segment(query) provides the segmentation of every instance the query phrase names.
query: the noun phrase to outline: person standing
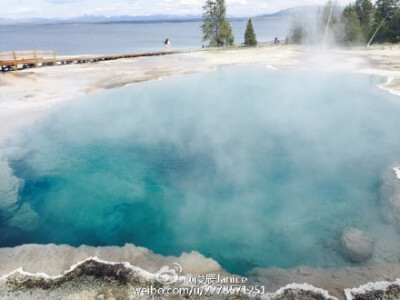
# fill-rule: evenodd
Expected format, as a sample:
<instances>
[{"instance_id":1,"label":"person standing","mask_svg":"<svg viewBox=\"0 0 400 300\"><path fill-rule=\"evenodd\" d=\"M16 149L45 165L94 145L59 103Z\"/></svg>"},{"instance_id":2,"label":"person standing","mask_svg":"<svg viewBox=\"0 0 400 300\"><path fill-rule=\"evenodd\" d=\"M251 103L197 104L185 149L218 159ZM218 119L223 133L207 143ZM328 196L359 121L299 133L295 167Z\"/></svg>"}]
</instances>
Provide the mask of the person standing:
<instances>
[{"instance_id":1,"label":"person standing","mask_svg":"<svg viewBox=\"0 0 400 300\"><path fill-rule=\"evenodd\" d=\"M171 44L170 39L168 38L166 38L164 42L165 48L165 50L170 50Z\"/></svg>"}]
</instances>

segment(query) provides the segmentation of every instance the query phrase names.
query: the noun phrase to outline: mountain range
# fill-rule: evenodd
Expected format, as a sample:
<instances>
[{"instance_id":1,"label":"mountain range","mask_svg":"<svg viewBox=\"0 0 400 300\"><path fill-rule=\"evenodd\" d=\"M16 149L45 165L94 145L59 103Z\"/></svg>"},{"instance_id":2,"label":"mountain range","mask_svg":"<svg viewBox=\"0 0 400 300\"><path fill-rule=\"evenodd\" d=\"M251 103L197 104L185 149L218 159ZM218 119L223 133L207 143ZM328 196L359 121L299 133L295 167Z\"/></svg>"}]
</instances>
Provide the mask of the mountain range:
<instances>
[{"instance_id":1,"label":"mountain range","mask_svg":"<svg viewBox=\"0 0 400 300\"><path fill-rule=\"evenodd\" d=\"M126 15L109 17L105 16L98 16L88 15L72 18L28 18L22 19L0 18L0 24L48 24L71 23L146 23L169 22L178 22L201 21L201 15L161 15L137 16L130 16ZM265 14L253 17L254 19L263 18L261 19L270 18L287 18L296 13L305 11L310 12L316 12L321 9L321 6L298 6L269 14ZM230 20L237 20L248 19L243 17L231 17Z\"/></svg>"}]
</instances>

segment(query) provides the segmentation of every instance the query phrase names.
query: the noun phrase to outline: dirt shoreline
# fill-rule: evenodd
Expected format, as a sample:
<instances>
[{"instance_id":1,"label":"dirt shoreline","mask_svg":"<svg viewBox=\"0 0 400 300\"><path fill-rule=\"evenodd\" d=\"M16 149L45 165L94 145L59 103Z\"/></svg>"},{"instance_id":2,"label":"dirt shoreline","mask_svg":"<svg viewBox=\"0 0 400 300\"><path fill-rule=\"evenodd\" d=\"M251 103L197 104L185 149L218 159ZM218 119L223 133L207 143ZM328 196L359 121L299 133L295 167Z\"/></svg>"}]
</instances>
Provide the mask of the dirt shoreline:
<instances>
[{"instance_id":1,"label":"dirt shoreline","mask_svg":"<svg viewBox=\"0 0 400 300\"><path fill-rule=\"evenodd\" d=\"M177 262L181 267L180 277L213 274L223 276L231 276L215 261L196 252L184 253L179 257L165 256L158 255L147 249L128 244L123 247L93 247L83 246L76 248L66 245L51 245L25 245L17 247L0 249L0 299L13 299L17 295L30 295L29 299L60 299L67 299L73 295L72 299L98 299L98 295L105 293L103 285L107 285L110 290L124 290L124 294L132 293L132 286L116 281L111 283L109 277L118 277L118 273L130 271L123 266L112 274L104 275L104 269L109 264L126 264L140 271L134 280L135 287L146 288L150 285L155 285L157 281L156 276L163 267L173 267ZM267 293L262 299L357 299L356 295L372 291L379 292L388 287L396 287L400 291L400 264L381 263L372 266L350 267L330 269L313 268L302 266L291 269L261 268L253 270L248 276L250 286L263 286ZM88 270L79 272L71 278L70 273L88 260L94 260L102 262ZM309 294L293 298L289 296L301 292L309 291L316 294L310 298ZM360 299L399 299L400 292L394 298L374 298L365 297ZM248 299L246 295L239 295L230 299ZM90 273L82 284L81 278L86 271ZM178 282L173 287L184 287L188 285ZM89 284L92 280L96 283L95 288ZM61 280L63 285L55 284ZM199 299L194 296L189 299ZM139 299L153 299L140 297ZM100 273L99 277L94 273ZM80 284L80 288L75 287ZM159 285L165 287L169 285Z\"/></svg>"}]
</instances>

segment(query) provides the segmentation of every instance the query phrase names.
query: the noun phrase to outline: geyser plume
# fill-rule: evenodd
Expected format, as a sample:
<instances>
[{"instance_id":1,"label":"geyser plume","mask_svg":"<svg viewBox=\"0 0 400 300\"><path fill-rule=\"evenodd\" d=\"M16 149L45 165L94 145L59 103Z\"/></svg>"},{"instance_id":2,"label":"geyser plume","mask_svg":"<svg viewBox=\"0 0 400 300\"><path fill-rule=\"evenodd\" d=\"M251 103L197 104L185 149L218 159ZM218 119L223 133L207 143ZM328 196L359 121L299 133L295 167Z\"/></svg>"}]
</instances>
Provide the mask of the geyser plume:
<instances>
[{"instance_id":1,"label":"geyser plume","mask_svg":"<svg viewBox=\"0 0 400 300\"><path fill-rule=\"evenodd\" d=\"M335 36L340 34L338 32L344 30L338 26L341 14L341 10L336 0L329 0L322 9L306 8L301 9L301 11L293 15L292 18L290 31L287 40L290 42L297 44L303 44L323 47L326 48L335 46Z\"/></svg>"},{"instance_id":2,"label":"geyser plume","mask_svg":"<svg viewBox=\"0 0 400 300\"><path fill-rule=\"evenodd\" d=\"M329 12L326 25L325 28L323 39L323 43L325 46L327 38L329 31L329 29L331 24L333 12L335 8L336 4L337 6L337 1L331 2L333 1L329 1L328 4L328 8Z\"/></svg>"}]
</instances>

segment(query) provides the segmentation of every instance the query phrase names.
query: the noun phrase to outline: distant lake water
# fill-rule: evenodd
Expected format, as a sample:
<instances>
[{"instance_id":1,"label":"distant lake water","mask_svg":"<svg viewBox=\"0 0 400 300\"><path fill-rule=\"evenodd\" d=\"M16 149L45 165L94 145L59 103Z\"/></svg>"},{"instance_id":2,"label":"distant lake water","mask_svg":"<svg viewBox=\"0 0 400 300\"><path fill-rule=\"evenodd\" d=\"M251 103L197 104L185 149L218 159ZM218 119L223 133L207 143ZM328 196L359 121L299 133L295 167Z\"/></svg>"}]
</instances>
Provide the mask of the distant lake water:
<instances>
[{"instance_id":1,"label":"distant lake water","mask_svg":"<svg viewBox=\"0 0 400 300\"><path fill-rule=\"evenodd\" d=\"M173 23L168 22L164 23L125 23L91 24L42 24L0 25L0 51L25 50L41 49L46 50L56 50L58 55L95 54L108 54L143 51L155 51L163 49L163 42L165 38L171 38L172 48L177 49L198 48L202 46L202 34L200 28L201 22L185 22ZM276 37L284 39L290 28L290 19L263 19L253 21L255 31L260 42L271 41ZM231 22L237 45L243 43L247 20Z\"/></svg>"}]
</instances>

